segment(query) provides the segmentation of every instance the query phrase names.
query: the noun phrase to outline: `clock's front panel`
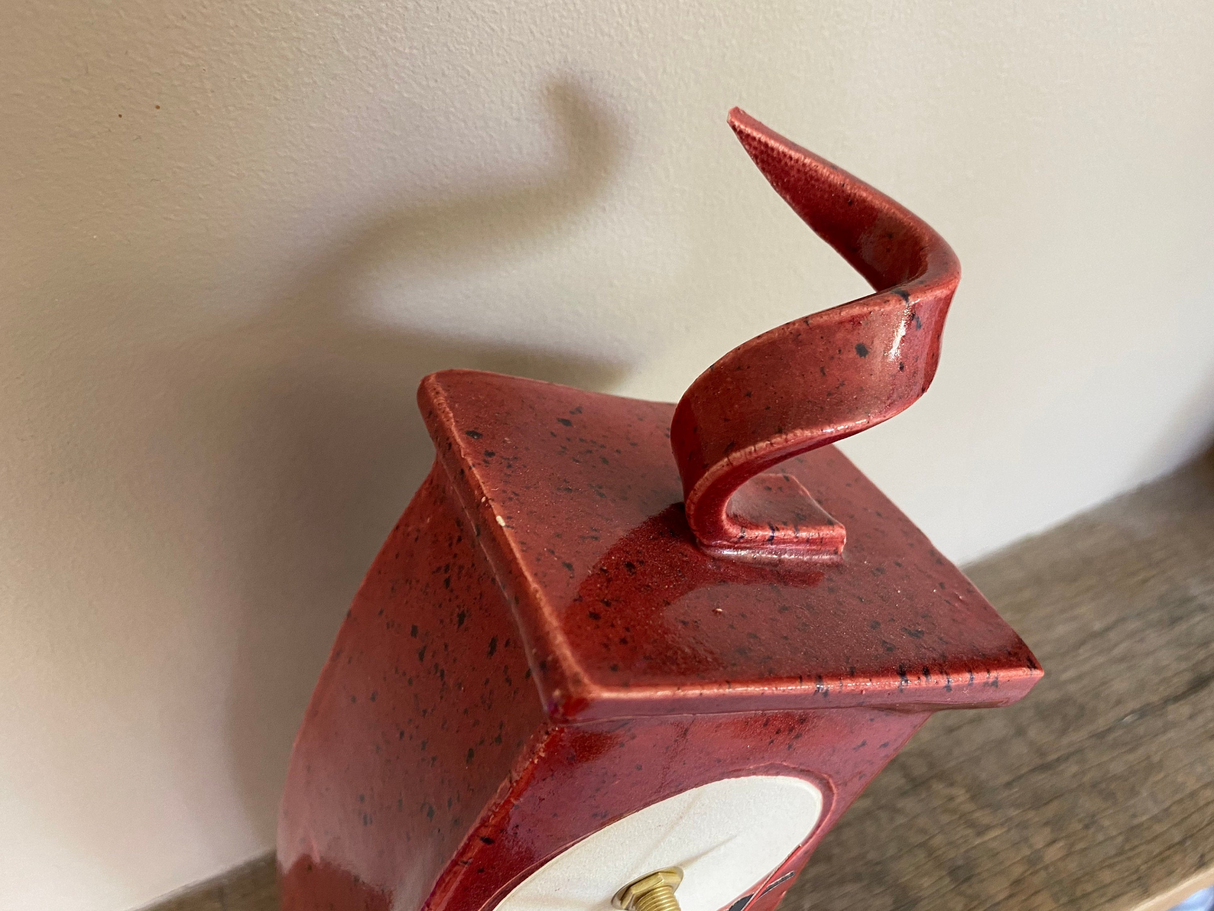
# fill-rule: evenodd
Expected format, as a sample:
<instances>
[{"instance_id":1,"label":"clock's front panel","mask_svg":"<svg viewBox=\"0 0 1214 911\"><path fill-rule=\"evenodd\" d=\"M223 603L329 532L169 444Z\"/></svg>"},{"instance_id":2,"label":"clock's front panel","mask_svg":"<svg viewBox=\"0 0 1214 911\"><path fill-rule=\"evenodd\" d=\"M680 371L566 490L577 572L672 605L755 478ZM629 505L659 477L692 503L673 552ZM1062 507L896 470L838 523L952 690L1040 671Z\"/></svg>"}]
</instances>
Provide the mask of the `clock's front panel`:
<instances>
[{"instance_id":1,"label":"clock's front panel","mask_svg":"<svg viewBox=\"0 0 1214 911\"><path fill-rule=\"evenodd\" d=\"M490 809L438 883L425 908L434 911L610 911L616 891L638 877L674 867L684 874L676 894L683 911L772 911L822 835L862 789L926 719L926 714L843 709L839 710L636 719L551 729L495 807Z\"/></svg>"}]
</instances>

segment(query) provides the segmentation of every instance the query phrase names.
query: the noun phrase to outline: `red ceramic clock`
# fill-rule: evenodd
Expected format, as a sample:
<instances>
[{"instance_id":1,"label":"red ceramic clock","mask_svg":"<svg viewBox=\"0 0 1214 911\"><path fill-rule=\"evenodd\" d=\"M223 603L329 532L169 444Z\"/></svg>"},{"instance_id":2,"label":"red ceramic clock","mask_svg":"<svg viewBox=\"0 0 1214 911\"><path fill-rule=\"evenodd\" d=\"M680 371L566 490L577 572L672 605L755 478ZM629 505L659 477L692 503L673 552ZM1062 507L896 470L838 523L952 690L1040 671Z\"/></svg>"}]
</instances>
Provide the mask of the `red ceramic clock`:
<instances>
[{"instance_id":1,"label":"red ceramic clock","mask_svg":"<svg viewBox=\"0 0 1214 911\"><path fill-rule=\"evenodd\" d=\"M954 253L930 227L888 197L735 111L730 123L755 162L786 201L879 291L867 297L779 327L731 351L695 381L677 405L641 401L488 373L452 370L425 378L418 399L436 448L435 466L392 532L360 589L317 686L294 747L277 841L284 910L605 911L613 906L650 911L772 911L831 824L935 710L1008 704L1022 697L1042 675L1032 653L973 586L832 443L898 413L924 392L935 372L944 317L960 274Z\"/></svg>"}]
</instances>

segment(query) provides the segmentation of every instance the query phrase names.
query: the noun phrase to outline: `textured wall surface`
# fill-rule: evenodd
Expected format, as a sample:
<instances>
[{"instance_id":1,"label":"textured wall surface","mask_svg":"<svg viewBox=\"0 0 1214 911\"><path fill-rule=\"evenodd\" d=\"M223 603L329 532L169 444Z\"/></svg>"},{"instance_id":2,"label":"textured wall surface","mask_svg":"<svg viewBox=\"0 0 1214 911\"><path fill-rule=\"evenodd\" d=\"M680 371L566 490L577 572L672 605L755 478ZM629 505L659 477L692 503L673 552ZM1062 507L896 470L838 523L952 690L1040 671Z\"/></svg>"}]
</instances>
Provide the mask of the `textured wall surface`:
<instances>
[{"instance_id":1,"label":"textured wall surface","mask_svg":"<svg viewBox=\"0 0 1214 911\"><path fill-rule=\"evenodd\" d=\"M0 909L123 911L259 853L272 842L275 805L293 732L332 637L364 569L424 473L430 450L412 399L419 377L444 366L491 368L641 396L672 399L716 356L759 330L865 292L862 284L767 188L723 123L734 103L904 201L951 240L965 268L934 389L906 414L845 448L953 558L971 558L1162 472L1207 445L1214 422L1214 7L1206 1L958 4L944 0L798 3L488 2L369 3L334 0L5 2L0 17L0 851Z\"/></svg>"}]
</instances>

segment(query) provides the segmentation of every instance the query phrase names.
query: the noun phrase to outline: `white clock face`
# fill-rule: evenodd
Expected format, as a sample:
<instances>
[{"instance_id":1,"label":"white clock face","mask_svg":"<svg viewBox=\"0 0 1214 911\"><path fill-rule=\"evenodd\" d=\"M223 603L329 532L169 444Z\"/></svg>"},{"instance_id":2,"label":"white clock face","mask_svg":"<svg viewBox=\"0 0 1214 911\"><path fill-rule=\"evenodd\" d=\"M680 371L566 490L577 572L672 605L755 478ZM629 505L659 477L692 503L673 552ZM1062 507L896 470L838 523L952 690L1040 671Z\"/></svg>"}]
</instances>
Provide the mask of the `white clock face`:
<instances>
[{"instance_id":1,"label":"white clock face","mask_svg":"<svg viewBox=\"0 0 1214 911\"><path fill-rule=\"evenodd\" d=\"M612 911L611 898L622 886L651 872L668 867L681 867L685 876L676 894L683 911L719 911L750 890L783 863L810 834L822 814L822 792L810 782L796 777L763 775L726 779L688 790L637 811L588 836L542 866L511 891L497 906L497 911Z\"/></svg>"}]
</instances>

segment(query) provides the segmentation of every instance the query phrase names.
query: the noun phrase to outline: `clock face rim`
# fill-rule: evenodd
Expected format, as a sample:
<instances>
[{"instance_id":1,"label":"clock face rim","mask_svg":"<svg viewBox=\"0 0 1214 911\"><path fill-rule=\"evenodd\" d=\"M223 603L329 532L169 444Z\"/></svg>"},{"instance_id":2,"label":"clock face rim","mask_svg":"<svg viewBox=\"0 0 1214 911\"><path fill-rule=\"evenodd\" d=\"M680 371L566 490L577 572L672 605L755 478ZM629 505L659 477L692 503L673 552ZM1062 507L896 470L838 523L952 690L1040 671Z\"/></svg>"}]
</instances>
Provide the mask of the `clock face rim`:
<instances>
[{"instance_id":1,"label":"clock face rim","mask_svg":"<svg viewBox=\"0 0 1214 911\"><path fill-rule=\"evenodd\" d=\"M610 896L629 881L663 867L681 866L687 874L678 896L685 911L733 911L745 897L747 903L762 894L772 877L814 837L831 810L833 788L816 777L784 769L727 776L676 792L626 814L563 848L516 880L486 907L499 911L537 911L542 908L564 911L611 911Z\"/></svg>"}]
</instances>

